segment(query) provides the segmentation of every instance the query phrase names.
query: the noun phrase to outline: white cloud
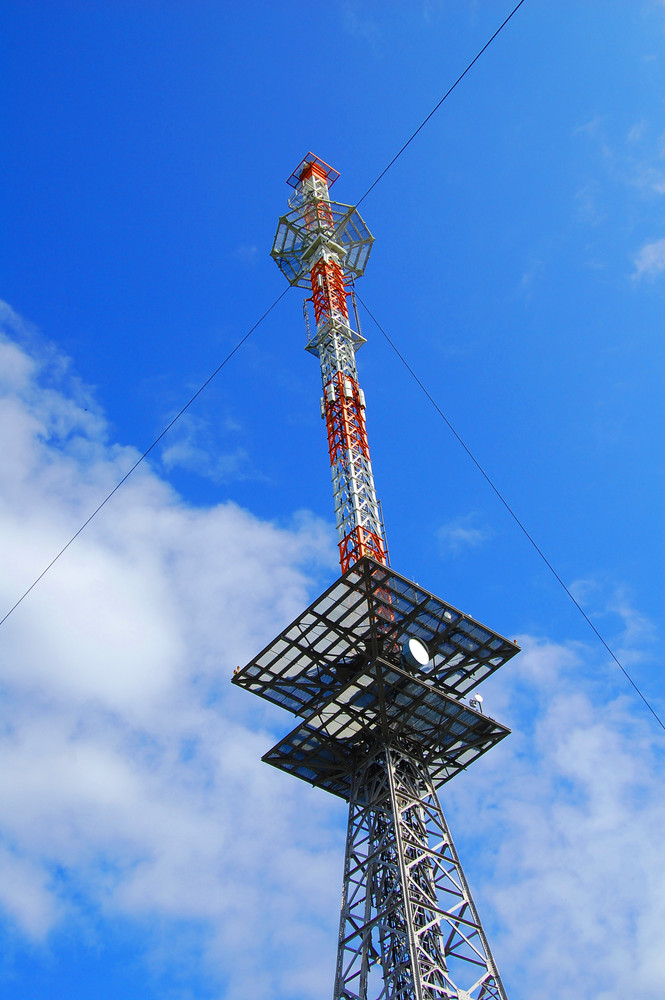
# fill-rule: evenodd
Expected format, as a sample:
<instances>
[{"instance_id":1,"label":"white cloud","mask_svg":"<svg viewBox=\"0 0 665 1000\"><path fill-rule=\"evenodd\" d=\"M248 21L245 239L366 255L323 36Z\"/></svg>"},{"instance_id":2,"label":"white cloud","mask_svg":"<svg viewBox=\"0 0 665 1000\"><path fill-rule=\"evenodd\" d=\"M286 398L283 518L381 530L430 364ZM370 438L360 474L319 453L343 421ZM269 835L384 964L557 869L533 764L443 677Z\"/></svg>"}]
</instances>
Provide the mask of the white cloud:
<instances>
[{"instance_id":1,"label":"white cloud","mask_svg":"<svg viewBox=\"0 0 665 1000\"><path fill-rule=\"evenodd\" d=\"M177 466L191 471L218 484L247 479L259 480L263 478L253 466L246 449L236 442L228 449L227 438L237 434L243 429L229 418L216 428L217 434L213 434L210 426L204 421L190 413L186 413L180 419L166 440L161 452L161 459L165 469L170 472Z\"/></svg>"},{"instance_id":2,"label":"white cloud","mask_svg":"<svg viewBox=\"0 0 665 1000\"><path fill-rule=\"evenodd\" d=\"M345 0L342 7L342 25L349 35L376 50L380 37L380 29L377 21L368 14L366 5L357 3L356 0Z\"/></svg>"},{"instance_id":3,"label":"white cloud","mask_svg":"<svg viewBox=\"0 0 665 1000\"><path fill-rule=\"evenodd\" d=\"M522 638L524 652L485 688L485 708L516 728L514 734L451 790L456 826L461 829L483 875L482 909L493 921L491 939L511 997L539 1000L576 993L599 1000L625 995L654 1000L661 995L665 968L664 927L665 907L665 849L662 838L665 810L662 789L663 746L650 717L628 694L616 694L619 675L614 665L602 664L591 649Z\"/></svg>"},{"instance_id":4,"label":"white cloud","mask_svg":"<svg viewBox=\"0 0 665 1000\"><path fill-rule=\"evenodd\" d=\"M611 139L607 121L598 116L574 130L573 134L587 137L596 147L601 157L601 172L592 179L586 178L575 193L575 200L578 214L581 220L595 226L610 219L607 207L612 204L616 215L616 182L631 189L631 204L636 207L632 191L637 190L644 205L648 210L648 218L652 218L654 201L665 193L665 145L663 133L657 135L652 124L644 118L634 124L622 138L615 134Z\"/></svg>"},{"instance_id":5,"label":"white cloud","mask_svg":"<svg viewBox=\"0 0 665 1000\"><path fill-rule=\"evenodd\" d=\"M455 555L469 548L476 548L482 545L490 536L489 529L477 525L477 515L473 512L467 515L461 516L443 524L435 533L443 551Z\"/></svg>"},{"instance_id":6,"label":"white cloud","mask_svg":"<svg viewBox=\"0 0 665 1000\"><path fill-rule=\"evenodd\" d=\"M251 244L244 244L238 246L233 252L233 257L244 265L252 265L256 262L258 255L258 246Z\"/></svg>"},{"instance_id":7,"label":"white cloud","mask_svg":"<svg viewBox=\"0 0 665 1000\"><path fill-rule=\"evenodd\" d=\"M520 283L520 290L530 292L535 282L542 276L545 264L544 260L536 258L531 261L522 275Z\"/></svg>"},{"instance_id":8,"label":"white cloud","mask_svg":"<svg viewBox=\"0 0 665 1000\"><path fill-rule=\"evenodd\" d=\"M601 203L602 199L601 185L595 180L586 184L575 193L575 200L579 217L585 222L591 225L596 226L602 223L607 217L607 212Z\"/></svg>"},{"instance_id":9,"label":"white cloud","mask_svg":"<svg viewBox=\"0 0 665 1000\"><path fill-rule=\"evenodd\" d=\"M612 161L615 155L606 138L606 120L604 116L597 116L573 129L572 134L574 136L580 135L585 136L591 141L596 144L601 153L606 160Z\"/></svg>"},{"instance_id":10,"label":"white cloud","mask_svg":"<svg viewBox=\"0 0 665 1000\"><path fill-rule=\"evenodd\" d=\"M652 622L634 606L632 596L627 588L614 585L608 586L595 579L575 580L570 586L571 593L594 621L603 620L611 622L616 629L616 622L621 622L622 629L611 637L611 645L621 662L626 666L644 659L656 638L656 631Z\"/></svg>"},{"instance_id":11,"label":"white cloud","mask_svg":"<svg viewBox=\"0 0 665 1000\"><path fill-rule=\"evenodd\" d=\"M637 280L644 277L650 278L654 278L665 270L665 239L661 239L650 243L646 243L637 254L634 260L635 269L633 273L633 278Z\"/></svg>"},{"instance_id":12,"label":"white cloud","mask_svg":"<svg viewBox=\"0 0 665 1000\"><path fill-rule=\"evenodd\" d=\"M632 143L637 143L643 139L647 130L647 122L643 117L629 129L627 135L627 142Z\"/></svg>"},{"instance_id":13,"label":"white cloud","mask_svg":"<svg viewBox=\"0 0 665 1000\"><path fill-rule=\"evenodd\" d=\"M147 466L140 468L0 630L2 709L0 724L0 910L23 935L38 941L64 921L84 921L82 907L152 923L155 918L207 922L201 942L216 970L230 965L228 996L295 995L309 952L320 961L322 925L332 960L341 832L336 829L341 806L261 764L260 757L289 727L290 718L229 685L233 668L256 652L307 604L322 575L328 580L335 572L334 540L328 528L303 511L287 527L263 522L230 502L210 509L191 508ZM53 372L10 339L0 339L0 434L8 444L0 470L0 535L7 571L0 581L0 607L7 609L138 456L134 449L106 443L107 427L98 413L79 405L65 364L60 363L61 386L47 385ZM304 950L296 968L280 937ZM312 974L326 994L332 969Z\"/></svg>"},{"instance_id":14,"label":"white cloud","mask_svg":"<svg viewBox=\"0 0 665 1000\"><path fill-rule=\"evenodd\" d=\"M0 631L0 913L33 947L56 927L81 928L95 920L133 920L140 929L161 927L167 941L189 920L197 947L179 956L155 938L155 961L202 964L218 978L226 1000L328 997L333 978L345 820L342 803L262 764L259 757L288 729L290 717L228 684L232 669L261 648L334 573L334 545L327 529L305 513L286 526L265 523L233 504L193 509L147 466L132 478ZM613 675L584 648L524 638L524 652L483 687L486 710L514 727L514 735L442 792L511 1000L541 1000L578 993L590 1000L637 996L642 1000L660 999L665 970L662 755L649 722L618 689ZM60 362L60 386L54 385L40 359L8 340L0 342L2 382L1 433L10 444L0 470L0 539L10 571L0 578L0 606L7 607L137 456L134 450L107 442L107 427ZM648 627L619 590L604 600L623 614L625 647L647 641ZM487 533L467 517L442 527L442 542L479 545Z\"/></svg>"}]
</instances>

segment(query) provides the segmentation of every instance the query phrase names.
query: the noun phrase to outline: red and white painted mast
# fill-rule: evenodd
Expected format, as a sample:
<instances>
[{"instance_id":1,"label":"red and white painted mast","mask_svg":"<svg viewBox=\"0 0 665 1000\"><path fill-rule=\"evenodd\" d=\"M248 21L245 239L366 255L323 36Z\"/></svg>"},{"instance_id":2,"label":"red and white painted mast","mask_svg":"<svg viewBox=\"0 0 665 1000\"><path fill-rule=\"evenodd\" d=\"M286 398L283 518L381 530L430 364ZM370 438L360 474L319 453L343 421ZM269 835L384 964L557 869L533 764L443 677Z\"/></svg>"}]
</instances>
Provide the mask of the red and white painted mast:
<instances>
[{"instance_id":1,"label":"red and white painted mast","mask_svg":"<svg viewBox=\"0 0 665 1000\"><path fill-rule=\"evenodd\" d=\"M287 181L295 190L289 201L290 211L280 219L271 254L291 284L310 289L315 322L313 334L305 311L308 330L306 349L319 357L323 388L320 410L326 422L342 573L366 554L384 565L387 561L384 534L373 478L365 420L365 396L359 385L354 353L365 340L350 325L348 299L353 281L364 272L373 238L356 209L330 200L329 189L340 174L314 154L309 153Z\"/></svg>"}]
</instances>

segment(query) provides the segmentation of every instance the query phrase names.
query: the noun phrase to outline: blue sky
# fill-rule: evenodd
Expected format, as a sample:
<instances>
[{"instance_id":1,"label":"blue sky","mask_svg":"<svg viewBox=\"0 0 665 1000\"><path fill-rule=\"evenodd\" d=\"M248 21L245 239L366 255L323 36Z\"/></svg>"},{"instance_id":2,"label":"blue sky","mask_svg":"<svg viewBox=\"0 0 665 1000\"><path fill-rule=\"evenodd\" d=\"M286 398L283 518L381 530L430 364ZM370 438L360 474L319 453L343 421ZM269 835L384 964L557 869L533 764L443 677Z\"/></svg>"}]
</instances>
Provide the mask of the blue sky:
<instances>
[{"instance_id":1,"label":"blue sky","mask_svg":"<svg viewBox=\"0 0 665 1000\"><path fill-rule=\"evenodd\" d=\"M260 756L288 729L289 718L228 685L233 666L248 659L337 576L331 494L316 361L305 352L300 293L292 290L52 572L0 630L3 720L0 730L0 997L153 1000L288 1000L331 995L345 821L342 805L260 764ZM1 64L7 98L0 111L2 470L3 614L284 286L268 254L292 170L309 148L341 170L334 196L354 204L512 8L499 0L300 3L111 0L44 2L4 0ZM665 4L651 0L529 0L360 208L377 242L358 290L660 713L665 712L662 670L665 221ZM525 652L484 686L485 704L514 734L446 790L442 798L511 1000L663 995L663 738L657 727L367 316L361 316L366 343L358 357L376 479L394 568L524 646Z\"/></svg>"}]
</instances>

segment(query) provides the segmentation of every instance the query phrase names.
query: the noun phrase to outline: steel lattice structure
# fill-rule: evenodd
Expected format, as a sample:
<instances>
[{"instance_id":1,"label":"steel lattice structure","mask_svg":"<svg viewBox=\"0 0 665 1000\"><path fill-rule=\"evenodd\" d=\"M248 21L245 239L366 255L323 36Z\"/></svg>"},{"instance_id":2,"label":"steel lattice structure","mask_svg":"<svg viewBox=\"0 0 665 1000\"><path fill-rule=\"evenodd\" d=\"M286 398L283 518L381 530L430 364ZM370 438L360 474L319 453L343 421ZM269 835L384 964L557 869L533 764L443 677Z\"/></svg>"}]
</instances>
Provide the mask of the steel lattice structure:
<instances>
[{"instance_id":1,"label":"steel lattice structure","mask_svg":"<svg viewBox=\"0 0 665 1000\"><path fill-rule=\"evenodd\" d=\"M307 349L319 357L323 383L322 414L326 421L336 509L342 576L254 659L235 673L233 682L291 711L300 722L262 759L348 801L349 812L334 1000L507 1000L506 996L435 790L505 737L509 730L480 711L480 699L467 700L473 689L517 652L519 647L388 568L383 530L374 485L365 425L365 400L356 375L355 350L365 341L350 325L347 299L352 281L363 273L373 239L355 208L330 201L329 188L339 174L317 157L309 153L288 181L295 189L288 214L281 218L271 253L291 284L309 288L317 330L308 329Z\"/></svg>"},{"instance_id":2,"label":"steel lattice structure","mask_svg":"<svg viewBox=\"0 0 665 1000\"><path fill-rule=\"evenodd\" d=\"M359 387L354 352L363 340L350 326L347 298L349 282L364 273L373 238L355 207L331 202L328 187L339 174L313 154L309 154L288 181L296 189L289 201L291 211L280 219L272 250L272 256L291 284L311 289L316 331L308 340L307 349L319 357L323 384L322 413L326 421L342 572L366 553L385 563L386 553L371 464L365 424L365 398Z\"/></svg>"}]
</instances>

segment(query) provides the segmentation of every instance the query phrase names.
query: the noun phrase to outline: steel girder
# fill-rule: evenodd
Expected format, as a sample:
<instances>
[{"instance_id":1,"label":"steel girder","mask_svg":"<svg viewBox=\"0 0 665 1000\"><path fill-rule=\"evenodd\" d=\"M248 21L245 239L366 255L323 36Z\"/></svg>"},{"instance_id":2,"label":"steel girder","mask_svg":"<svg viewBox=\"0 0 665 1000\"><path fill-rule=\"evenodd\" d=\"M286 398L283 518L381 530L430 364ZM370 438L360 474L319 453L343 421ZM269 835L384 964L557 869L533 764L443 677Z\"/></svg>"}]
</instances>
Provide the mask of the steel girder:
<instances>
[{"instance_id":1,"label":"steel girder","mask_svg":"<svg viewBox=\"0 0 665 1000\"><path fill-rule=\"evenodd\" d=\"M507 1000L434 787L416 748L397 744L380 746L355 772L350 801L334 1000Z\"/></svg>"},{"instance_id":2,"label":"steel girder","mask_svg":"<svg viewBox=\"0 0 665 1000\"><path fill-rule=\"evenodd\" d=\"M399 651L408 638L416 638L425 644L430 654L430 663L422 671L411 667L409 672L425 681L432 681L445 692L458 699L466 697L520 651L517 645L406 577L368 557L364 557L338 579L246 665L235 672L233 682L305 719L312 714L353 674L354 666L370 663L391 648Z\"/></svg>"}]
</instances>

